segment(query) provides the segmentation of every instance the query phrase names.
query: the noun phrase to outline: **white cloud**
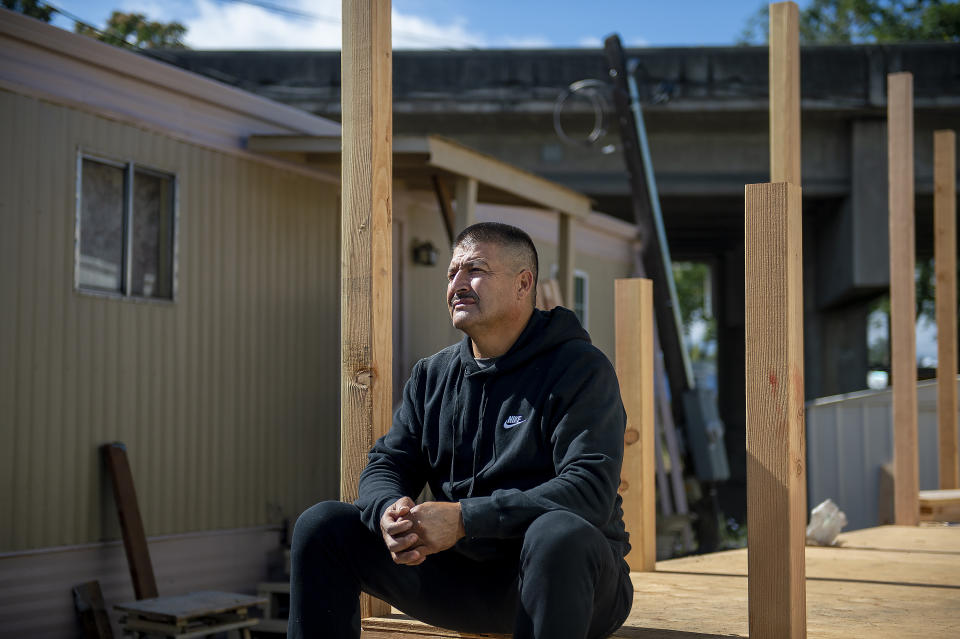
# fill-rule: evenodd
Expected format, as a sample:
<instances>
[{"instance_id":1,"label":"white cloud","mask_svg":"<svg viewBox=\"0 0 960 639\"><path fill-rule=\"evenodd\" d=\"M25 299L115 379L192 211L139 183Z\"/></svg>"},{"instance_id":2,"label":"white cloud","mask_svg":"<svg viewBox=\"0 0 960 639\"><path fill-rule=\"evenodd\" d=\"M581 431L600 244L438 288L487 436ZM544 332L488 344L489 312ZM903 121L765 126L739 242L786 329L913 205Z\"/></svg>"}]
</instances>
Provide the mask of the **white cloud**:
<instances>
[{"instance_id":1,"label":"white cloud","mask_svg":"<svg viewBox=\"0 0 960 639\"><path fill-rule=\"evenodd\" d=\"M603 41L599 37L593 36L587 36L580 39L577 44L579 47L588 48L603 48Z\"/></svg>"},{"instance_id":2,"label":"white cloud","mask_svg":"<svg viewBox=\"0 0 960 639\"><path fill-rule=\"evenodd\" d=\"M500 38L492 44L497 47L516 48L549 48L553 46L548 38L541 36L530 35L532 36L504 36Z\"/></svg>"},{"instance_id":3,"label":"white cloud","mask_svg":"<svg viewBox=\"0 0 960 639\"><path fill-rule=\"evenodd\" d=\"M341 45L341 0L274 0L275 4L289 8L289 13L275 12L262 7L236 0L121 0L122 10L143 13L153 20L169 21L176 20L187 26L186 45L196 49L339 49ZM554 46L548 38L540 35L487 37L471 29L464 17L441 23L424 16L400 12L394 7L392 11L392 38L394 49L422 49L507 47L512 48L542 48Z\"/></svg>"},{"instance_id":4,"label":"white cloud","mask_svg":"<svg viewBox=\"0 0 960 639\"><path fill-rule=\"evenodd\" d=\"M200 49L336 49L341 46L340 1L325 0L311 3L303 0L291 6L293 10L318 16L314 18L298 15L291 15L276 13L254 5L233 2L227 3L218 3L211 0L197 0L195 4L196 14L182 21L188 28L186 42L190 47Z\"/></svg>"},{"instance_id":5,"label":"white cloud","mask_svg":"<svg viewBox=\"0 0 960 639\"><path fill-rule=\"evenodd\" d=\"M470 32L466 26L466 20L461 18L456 20L452 24L439 25L418 16L400 14L394 8L391 21L393 47L398 48L412 49L435 48L465 48L486 46L484 39L478 34Z\"/></svg>"},{"instance_id":6,"label":"white cloud","mask_svg":"<svg viewBox=\"0 0 960 639\"><path fill-rule=\"evenodd\" d=\"M162 3L155 0L125 0L122 4L124 10L145 13L150 19L167 21L178 20L187 27L186 44L195 49L339 49L341 45L341 0L294 0L281 5L290 9L289 13L275 12L259 6L242 2L219 2L215 0L185 0ZM464 18L441 24L419 16L400 13L392 9L392 39L394 48L453 48L482 47L488 44L483 37L470 31Z\"/></svg>"}]
</instances>

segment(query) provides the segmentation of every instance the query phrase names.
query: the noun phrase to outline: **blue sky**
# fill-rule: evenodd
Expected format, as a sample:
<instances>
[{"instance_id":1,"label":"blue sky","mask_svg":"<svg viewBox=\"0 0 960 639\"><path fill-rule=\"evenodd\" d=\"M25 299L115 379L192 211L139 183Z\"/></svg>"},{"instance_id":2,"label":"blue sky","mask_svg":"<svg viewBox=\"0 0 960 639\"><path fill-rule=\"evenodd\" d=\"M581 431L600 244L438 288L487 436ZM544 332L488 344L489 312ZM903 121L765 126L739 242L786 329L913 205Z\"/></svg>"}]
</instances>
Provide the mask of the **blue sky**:
<instances>
[{"instance_id":1,"label":"blue sky","mask_svg":"<svg viewBox=\"0 0 960 639\"><path fill-rule=\"evenodd\" d=\"M393 0L394 47L399 48L524 47L598 47L606 35L617 31L627 46L714 45L734 44L750 16L766 3L761 0L421 0ZM51 3L96 26L102 26L113 9L143 13L152 19L181 21L188 27L187 43L194 48L218 49L340 48L340 0L94 0L51 0ZM286 14L268 10L256 4L274 5L291 10ZM72 30L72 23L62 17L55 20L56 25ZM810 0L800 0L801 8Z\"/></svg>"}]
</instances>

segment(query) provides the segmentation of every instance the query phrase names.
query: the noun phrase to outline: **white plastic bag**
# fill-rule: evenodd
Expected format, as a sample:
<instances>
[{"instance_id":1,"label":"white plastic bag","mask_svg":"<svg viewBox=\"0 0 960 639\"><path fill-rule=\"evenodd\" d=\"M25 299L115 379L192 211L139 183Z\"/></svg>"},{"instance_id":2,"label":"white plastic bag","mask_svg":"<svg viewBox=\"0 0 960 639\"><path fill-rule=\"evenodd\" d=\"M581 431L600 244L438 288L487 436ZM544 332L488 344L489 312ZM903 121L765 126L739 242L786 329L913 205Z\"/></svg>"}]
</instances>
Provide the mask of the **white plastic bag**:
<instances>
[{"instance_id":1,"label":"white plastic bag","mask_svg":"<svg viewBox=\"0 0 960 639\"><path fill-rule=\"evenodd\" d=\"M831 499L827 499L815 507L811 512L810 521L806 530L806 540L808 544L822 545L826 546L835 545L835 541L842 528L848 523L845 515Z\"/></svg>"}]
</instances>

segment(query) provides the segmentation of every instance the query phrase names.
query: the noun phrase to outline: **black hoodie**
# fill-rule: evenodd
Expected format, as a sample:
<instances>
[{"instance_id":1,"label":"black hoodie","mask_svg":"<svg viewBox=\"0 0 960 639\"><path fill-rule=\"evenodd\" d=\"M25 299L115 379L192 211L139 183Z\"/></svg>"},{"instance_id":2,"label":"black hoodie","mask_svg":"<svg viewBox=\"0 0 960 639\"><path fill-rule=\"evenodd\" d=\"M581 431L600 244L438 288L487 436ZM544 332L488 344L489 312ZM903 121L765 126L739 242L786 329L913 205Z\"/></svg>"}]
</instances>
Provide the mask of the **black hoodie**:
<instances>
[{"instance_id":1,"label":"black hoodie","mask_svg":"<svg viewBox=\"0 0 960 639\"><path fill-rule=\"evenodd\" d=\"M556 509L575 513L599 528L623 556L630 550L622 518L622 498L618 495L626 418L614 369L605 356L593 345L572 311L559 307L550 312L536 311L512 348L484 369L475 362L469 337L415 364L389 432L374 444L360 478L358 503L364 523L379 536L379 521L386 509L402 496L416 497L427 482L436 500L460 502L466 536L456 549L476 558L488 557L508 540L517 541L537 516Z\"/></svg>"}]
</instances>

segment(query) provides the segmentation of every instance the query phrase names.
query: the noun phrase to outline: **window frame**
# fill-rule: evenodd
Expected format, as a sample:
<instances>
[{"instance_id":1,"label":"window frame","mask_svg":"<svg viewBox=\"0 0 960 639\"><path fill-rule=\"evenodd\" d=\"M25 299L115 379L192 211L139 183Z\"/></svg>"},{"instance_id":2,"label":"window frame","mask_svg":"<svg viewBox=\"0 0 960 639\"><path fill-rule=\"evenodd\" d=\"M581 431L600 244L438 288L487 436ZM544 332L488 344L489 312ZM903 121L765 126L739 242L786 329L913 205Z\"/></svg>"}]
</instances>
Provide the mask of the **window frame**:
<instances>
[{"instance_id":1,"label":"window frame","mask_svg":"<svg viewBox=\"0 0 960 639\"><path fill-rule=\"evenodd\" d=\"M570 309L575 311L576 301L576 279L579 278L583 281L583 316L581 324L584 329L589 331L589 274L583 270L575 268L573 276L574 278L574 300L571 300L574 308Z\"/></svg>"},{"instance_id":2,"label":"window frame","mask_svg":"<svg viewBox=\"0 0 960 639\"><path fill-rule=\"evenodd\" d=\"M172 304L178 300L178 274L180 211L180 181L176 172L138 163L132 159L119 159L78 147L75 166L75 217L74 240L74 291L80 294L96 297L152 304ZM124 170L123 184L124 188L122 230L122 274L120 291L111 291L86 287L80 284L81 238L81 226L83 210L83 160L88 160ZM172 209L171 294L170 298L158 297L147 297L131 294L133 265L133 247L134 183L137 171L158 177L170 179L172 184Z\"/></svg>"}]
</instances>

